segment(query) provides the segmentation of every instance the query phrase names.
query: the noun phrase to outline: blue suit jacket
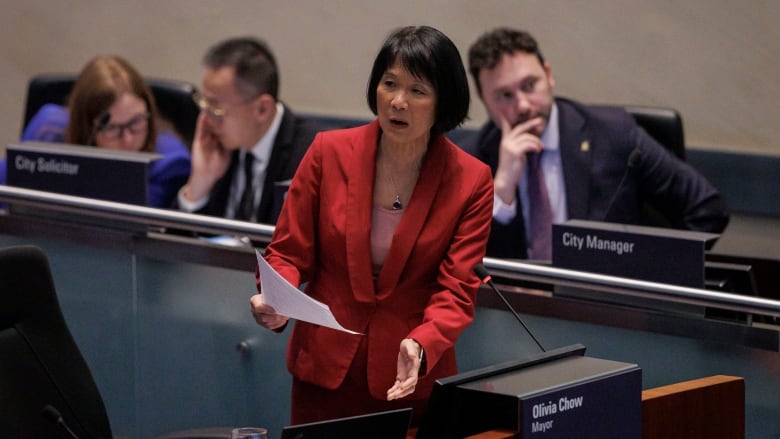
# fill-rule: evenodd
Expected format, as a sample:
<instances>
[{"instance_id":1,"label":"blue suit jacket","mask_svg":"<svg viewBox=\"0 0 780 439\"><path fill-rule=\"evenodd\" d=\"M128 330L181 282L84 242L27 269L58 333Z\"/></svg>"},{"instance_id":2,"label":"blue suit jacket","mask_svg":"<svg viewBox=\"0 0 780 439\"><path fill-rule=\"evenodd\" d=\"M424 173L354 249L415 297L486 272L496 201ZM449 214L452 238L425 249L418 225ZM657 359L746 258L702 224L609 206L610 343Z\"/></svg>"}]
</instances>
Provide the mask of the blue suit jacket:
<instances>
[{"instance_id":1,"label":"blue suit jacket","mask_svg":"<svg viewBox=\"0 0 780 439\"><path fill-rule=\"evenodd\" d=\"M559 113L560 149L569 219L583 219L631 224L645 224L643 206L649 206L663 215L671 227L719 233L727 226L729 216L718 191L701 175L690 166L675 157L648 135L626 111L613 108L587 106L568 99L555 98ZM507 258L527 258L527 247L519 194L517 214L508 225L493 221L488 248L488 256ZM488 122L480 130L475 138L463 145L465 149L489 165L494 173L498 163L498 147L502 133L492 122ZM641 151L641 158L628 170L629 157L635 149ZM625 174L626 179L621 188L620 183Z\"/></svg>"}]
</instances>

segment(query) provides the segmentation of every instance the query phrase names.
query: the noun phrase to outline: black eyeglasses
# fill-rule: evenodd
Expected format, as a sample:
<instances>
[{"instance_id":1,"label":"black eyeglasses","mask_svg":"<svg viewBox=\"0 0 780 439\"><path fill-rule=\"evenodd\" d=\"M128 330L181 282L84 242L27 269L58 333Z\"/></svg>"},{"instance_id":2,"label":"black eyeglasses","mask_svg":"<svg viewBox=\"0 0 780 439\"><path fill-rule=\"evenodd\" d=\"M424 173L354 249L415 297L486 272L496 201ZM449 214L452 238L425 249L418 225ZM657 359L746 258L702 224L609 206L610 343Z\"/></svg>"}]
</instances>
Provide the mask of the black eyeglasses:
<instances>
[{"instance_id":1,"label":"black eyeglasses","mask_svg":"<svg viewBox=\"0 0 780 439\"><path fill-rule=\"evenodd\" d=\"M141 115L136 116L124 124L108 124L97 130L102 135L110 139L117 139L122 137L125 130L134 135L145 133L148 127L148 123L150 116L149 112Z\"/></svg>"}]
</instances>

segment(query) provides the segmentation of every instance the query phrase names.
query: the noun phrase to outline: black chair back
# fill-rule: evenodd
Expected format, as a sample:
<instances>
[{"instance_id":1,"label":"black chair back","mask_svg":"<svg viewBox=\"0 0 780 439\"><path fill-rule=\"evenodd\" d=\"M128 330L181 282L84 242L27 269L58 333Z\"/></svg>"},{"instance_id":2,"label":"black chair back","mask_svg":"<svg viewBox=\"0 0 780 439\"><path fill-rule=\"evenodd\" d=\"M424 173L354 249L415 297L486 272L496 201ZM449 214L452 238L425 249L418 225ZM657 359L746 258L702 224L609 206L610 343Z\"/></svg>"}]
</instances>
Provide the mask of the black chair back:
<instances>
[{"instance_id":1,"label":"black chair back","mask_svg":"<svg viewBox=\"0 0 780 439\"><path fill-rule=\"evenodd\" d=\"M39 248L30 246L0 248L0 359L0 431L3 437L69 437L62 427L42 413L46 405L55 408L62 416L64 423L80 438L110 438L112 433L102 398L87 365L68 328L61 312L47 259Z\"/></svg>"},{"instance_id":2,"label":"black chair back","mask_svg":"<svg viewBox=\"0 0 780 439\"><path fill-rule=\"evenodd\" d=\"M684 133L682 119L678 111L673 108L641 106L625 106L623 107L650 136L681 160L686 160ZM642 213L642 224L647 226L673 228L674 226L670 220L658 210L646 203L641 207Z\"/></svg>"},{"instance_id":3,"label":"black chair back","mask_svg":"<svg viewBox=\"0 0 780 439\"><path fill-rule=\"evenodd\" d=\"M171 123L176 131L182 138L187 145L191 145L194 137L196 123L200 110L193 100L192 95L196 89L194 85L184 81L154 78L145 78L153 93L158 110L162 118ZM62 105L67 105L67 100L78 75L71 73L45 73L34 76L29 82L22 131L33 117L45 103L52 103Z\"/></svg>"},{"instance_id":4,"label":"black chair back","mask_svg":"<svg viewBox=\"0 0 780 439\"><path fill-rule=\"evenodd\" d=\"M666 107L658 107L634 105L592 105L595 107L618 109L622 109L631 115L640 127L641 127L655 140L680 159L684 161L686 159L684 134L682 118L680 114L677 110Z\"/></svg>"},{"instance_id":5,"label":"black chair back","mask_svg":"<svg viewBox=\"0 0 780 439\"><path fill-rule=\"evenodd\" d=\"M682 160L686 160L684 133L682 119L678 111L672 108L641 106L625 106L623 107L650 136Z\"/></svg>"}]
</instances>

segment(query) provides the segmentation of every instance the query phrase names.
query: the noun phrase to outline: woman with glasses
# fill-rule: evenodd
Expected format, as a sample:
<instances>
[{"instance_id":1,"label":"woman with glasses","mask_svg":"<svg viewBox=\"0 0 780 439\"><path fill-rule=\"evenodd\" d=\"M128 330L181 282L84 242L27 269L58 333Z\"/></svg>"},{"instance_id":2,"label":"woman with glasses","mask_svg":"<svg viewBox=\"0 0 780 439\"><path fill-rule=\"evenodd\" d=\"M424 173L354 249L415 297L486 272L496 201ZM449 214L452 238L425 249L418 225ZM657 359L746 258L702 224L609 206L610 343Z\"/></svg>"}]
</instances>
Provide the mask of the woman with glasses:
<instances>
[{"instance_id":1,"label":"woman with glasses","mask_svg":"<svg viewBox=\"0 0 780 439\"><path fill-rule=\"evenodd\" d=\"M70 95L67 108L53 104L45 104L33 118L23 132L22 141L35 140L85 145L117 150L154 152L163 157L152 162L149 169L149 206L170 208L177 192L190 175L190 151L179 138L158 115L152 92L136 69L120 56L98 56L89 61L81 71ZM6 184L4 177L0 182Z\"/></svg>"}]
</instances>

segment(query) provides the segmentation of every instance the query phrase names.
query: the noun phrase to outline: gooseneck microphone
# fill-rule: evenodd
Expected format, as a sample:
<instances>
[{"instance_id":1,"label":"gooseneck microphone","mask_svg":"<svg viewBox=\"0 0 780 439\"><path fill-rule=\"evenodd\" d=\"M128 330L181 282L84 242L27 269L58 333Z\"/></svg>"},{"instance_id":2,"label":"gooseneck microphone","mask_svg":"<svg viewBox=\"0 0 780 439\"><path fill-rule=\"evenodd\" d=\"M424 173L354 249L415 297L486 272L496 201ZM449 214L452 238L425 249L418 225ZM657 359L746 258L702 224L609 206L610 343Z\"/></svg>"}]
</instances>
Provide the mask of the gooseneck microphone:
<instances>
[{"instance_id":1,"label":"gooseneck microphone","mask_svg":"<svg viewBox=\"0 0 780 439\"><path fill-rule=\"evenodd\" d=\"M637 147L632 150L628 157L626 169L605 211L602 221L607 222L610 214L612 213L613 206L619 195L623 190L627 177L640 162L642 158L641 150Z\"/></svg>"},{"instance_id":2,"label":"gooseneck microphone","mask_svg":"<svg viewBox=\"0 0 780 439\"><path fill-rule=\"evenodd\" d=\"M74 439L80 439L69 427L65 422L60 412L53 406L47 404L42 410L43 416L66 432L68 436Z\"/></svg>"},{"instance_id":3,"label":"gooseneck microphone","mask_svg":"<svg viewBox=\"0 0 780 439\"><path fill-rule=\"evenodd\" d=\"M483 283L488 285L498 296L503 302L505 306L509 309L525 330L530 336L540 349L543 352L547 352L523 321L519 315L509 303L507 300L494 284L491 276L483 264L477 264L473 269L481 281Z\"/></svg>"},{"instance_id":4,"label":"gooseneck microphone","mask_svg":"<svg viewBox=\"0 0 780 439\"><path fill-rule=\"evenodd\" d=\"M86 143L86 146L91 146L98 132L104 128L108 123L110 121L111 115L108 111L103 112L94 122L94 126Z\"/></svg>"}]
</instances>

